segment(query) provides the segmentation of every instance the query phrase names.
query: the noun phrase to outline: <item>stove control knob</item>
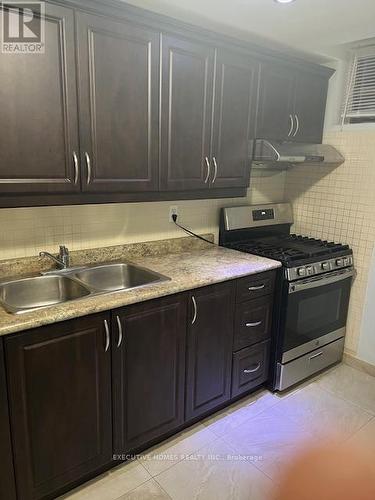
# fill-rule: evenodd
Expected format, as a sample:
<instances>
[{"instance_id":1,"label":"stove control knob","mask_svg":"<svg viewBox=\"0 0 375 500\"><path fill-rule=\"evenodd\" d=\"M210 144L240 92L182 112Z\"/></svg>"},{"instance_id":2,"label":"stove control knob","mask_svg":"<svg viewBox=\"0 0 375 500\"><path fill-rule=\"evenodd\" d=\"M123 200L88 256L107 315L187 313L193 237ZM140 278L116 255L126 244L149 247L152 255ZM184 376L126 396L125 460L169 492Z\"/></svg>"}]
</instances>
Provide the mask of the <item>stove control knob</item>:
<instances>
[{"instance_id":1,"label":"stove control knob","mask_svg":"<svg viewBox=\"0 0 375 500\"><path fill-rule=\"evenodd\" d=\"M302 277L303 276L307 275L306 274L306 269L303 267L301 267L297 269L297 275Z\"/></svg>"},{"instance_id":2,"label":"stove control knob","mask_svg":"<svg viewBox=\"0 0 375 500\"><path fill-rule=\"evenodd\" d=\"M349 265L350 262L349 261L348 257L344 257L343 260L343 265L345 266Z\"/></svg>"},{"instance_id":3,"label":"stove control knob","mask_svg":"<svg viewBox=\"0 0 375 500\"><path fill-rule=\"evenodd\" d=\"M307 275L311 275L314 274L314 268L311 266L307 266L306 269Z\"/></svg>"},{"instance_id":4,"label":"stove control knob","mask_svg":"<svg viewBox=\"0 0 375 500\"><path fill-rule=\"evenodd\" d=\"M340 267L343 266L343 261L340 257L340 259L336 259L336 266Z\"/></svg>"},{"instance_id":5,"label":"stove control knob","mask_svg":"<svg viewBox=\"0 0 375 500\"><path fill-rule=\"evenodd\" d=\"M321 269L324 270L329 270L330 266L329 267L329 262L325 262L321 263Z\"/></svg>"}]
</instances>

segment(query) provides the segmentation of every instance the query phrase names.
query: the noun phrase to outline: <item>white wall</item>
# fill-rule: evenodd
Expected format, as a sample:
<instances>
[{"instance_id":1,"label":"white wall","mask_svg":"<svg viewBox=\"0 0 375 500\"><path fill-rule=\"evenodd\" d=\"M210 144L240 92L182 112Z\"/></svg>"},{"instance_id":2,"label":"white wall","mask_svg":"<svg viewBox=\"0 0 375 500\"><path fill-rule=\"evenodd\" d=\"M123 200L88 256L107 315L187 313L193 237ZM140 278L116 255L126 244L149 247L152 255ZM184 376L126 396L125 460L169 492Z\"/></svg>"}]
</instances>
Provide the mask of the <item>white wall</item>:
<instances>
[{"instance_id":1,"label":"white wall","mask_svg":"<svg viewBox=\"0 0 375 500\"><path fill-rule=\"evenodd\" d=\"M335 68L336 72L331 80L328 94L325 127L326 134L335 133L342 137L342 141L346 143L346 147L350 152L350 161L355 158L352 168L357 170L357 176L361 175L357 168L364 162L371 162L371 171L375 170L375 159L372 154L368 154L370 147L372 150L375 128L375 124L340 125L341 119L340 115L342 106L344 92L346 87L351 54L347 49L337 53L338 59L328 65ZM362 308L361 316L357 315L352 324L353 336L358 338L357 348L351 345L354 356L375 366L375 246L373 252L358 263L362 272L362 284L363 292L362 297L355 297L358 309ZM374 176L368 171L367 175L363 175L362 188L357 194L357 204L365 202L367 206L367 220L361 237L368 240L367 248L371 249L374 245L372 234L373 221L375 217L375 206L373 202L375 198L375 187ZM363 224L358 213L358 225ZM350 136L349 141L343 138ZM368 198L368 187L371 198Z\"/></svg>"},{"instance_id":2,"label":"white wall","mask_svg":"<svg viewBox=\"0 0 375 500\"><path fill-rule=\"evenodd\" d=\"M371 269L370 267L369 274L368 287L367 287L364 310L357 357L362 360L374 365L375 365L375 249L372 258Z\"/></svg>"}]
</instances>

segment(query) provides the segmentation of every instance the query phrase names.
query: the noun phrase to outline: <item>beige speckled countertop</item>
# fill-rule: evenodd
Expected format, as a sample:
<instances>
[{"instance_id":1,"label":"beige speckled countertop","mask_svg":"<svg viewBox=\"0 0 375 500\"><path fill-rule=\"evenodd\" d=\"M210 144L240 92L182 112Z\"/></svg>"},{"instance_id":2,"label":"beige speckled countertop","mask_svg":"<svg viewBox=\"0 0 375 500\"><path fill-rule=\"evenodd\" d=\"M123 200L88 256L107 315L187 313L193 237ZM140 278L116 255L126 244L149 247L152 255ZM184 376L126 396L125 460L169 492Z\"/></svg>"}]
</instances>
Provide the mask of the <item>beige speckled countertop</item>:
<instances>
[{"instance_id":1,"label":"beige speckled countertop","mask_svg":"<svg viewBox=\"0 0 375 500\"><path fill-rule=\"evenodd\" d=\"M73 252L73 264L92 262L106 261L123 260L145 267L169 277L170 280L130 290L112 292L88 297L33 311L16 315L8 313L0 305L0 336L36 327L128 305L208 285L270 270L280 267L280 262L227 249L189 238L179 238L168 242L167 240L156 243L121 246L89 251ZM22 270L27 269L35 273L39 270L45 270L45 260L41 262L39 258L29 258L21 261L17 260L0 262L0 278L13 274L22 274Z\"/></svg>"}]
</instances>

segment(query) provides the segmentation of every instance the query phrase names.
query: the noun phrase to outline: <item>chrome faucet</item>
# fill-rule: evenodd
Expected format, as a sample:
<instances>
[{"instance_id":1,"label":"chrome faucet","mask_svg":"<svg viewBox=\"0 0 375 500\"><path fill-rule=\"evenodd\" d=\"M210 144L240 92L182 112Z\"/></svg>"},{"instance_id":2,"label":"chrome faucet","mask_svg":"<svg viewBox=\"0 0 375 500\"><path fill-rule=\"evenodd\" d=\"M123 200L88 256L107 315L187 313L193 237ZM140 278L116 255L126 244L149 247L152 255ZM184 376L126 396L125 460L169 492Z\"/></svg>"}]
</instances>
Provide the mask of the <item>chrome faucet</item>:
<instances>
[{"instance_id":1,"label":"chrome faucet","mask_svg":"<svg viewBox=\"0 0 375 500\"><path fill-rule=\"evenodd\" d=\"M50 253L45 251L41 251L39 254L40 257L48 257L52 259L59 267L59 268L64 269L68 268L70 264L70 258L69 251L67 247L63 245L59 245L59 252L58 257L56 257Z\"/></svg>"}]
</instances>

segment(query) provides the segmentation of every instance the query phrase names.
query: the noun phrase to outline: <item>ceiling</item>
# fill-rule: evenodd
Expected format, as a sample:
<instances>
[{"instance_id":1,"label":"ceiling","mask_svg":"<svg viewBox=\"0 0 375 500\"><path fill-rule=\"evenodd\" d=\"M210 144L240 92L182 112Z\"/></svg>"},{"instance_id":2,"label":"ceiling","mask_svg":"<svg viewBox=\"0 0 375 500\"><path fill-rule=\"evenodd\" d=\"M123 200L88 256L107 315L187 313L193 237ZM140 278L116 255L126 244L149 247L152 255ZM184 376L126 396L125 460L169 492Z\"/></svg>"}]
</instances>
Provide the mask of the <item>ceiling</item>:
<instances>
[{"instance_id":1,"label":"ceiling","mask_svg":"<svg viewBox=\"0 0 375 500\"><path fill-rule=\"evenodd\" d=\"M219 29L225 33L240 36L247 39L259 40L271 46L280 45L289 47L293 50L328 56L335 54L338 46L356 41L375 37L375 0L297 0L290 4L278 4L271 0L123 0L128 3L213 29Z\"/></svg>"}]
</instances>

